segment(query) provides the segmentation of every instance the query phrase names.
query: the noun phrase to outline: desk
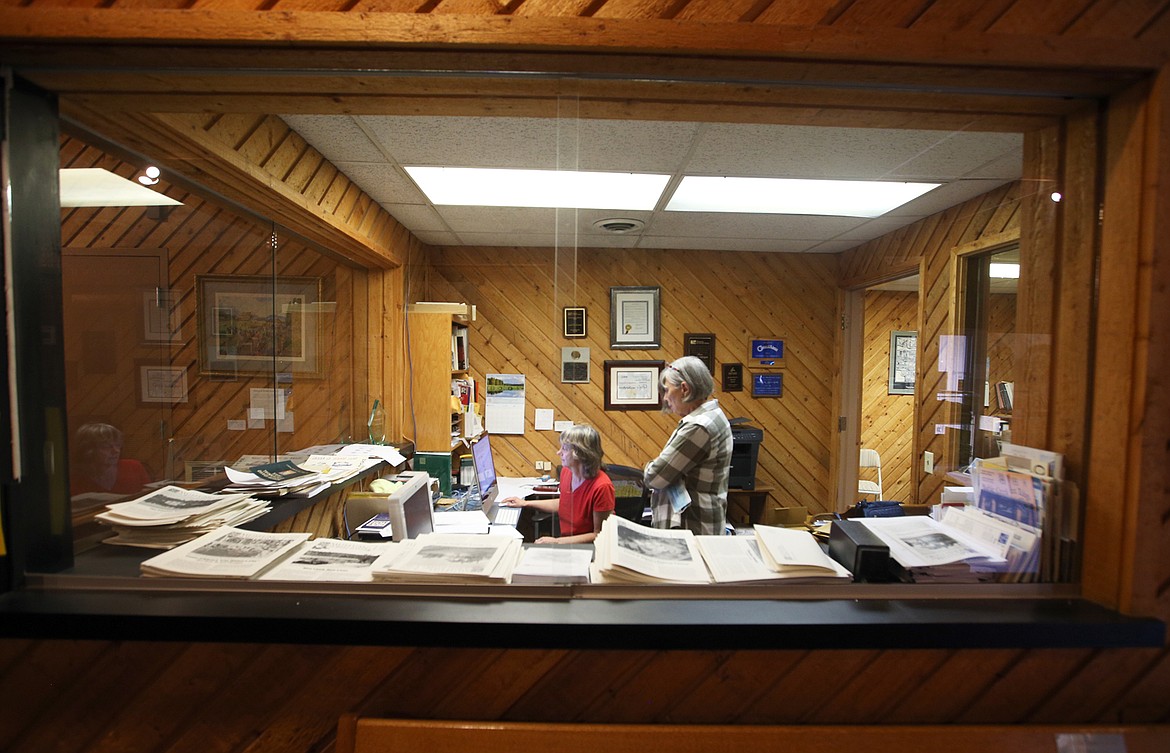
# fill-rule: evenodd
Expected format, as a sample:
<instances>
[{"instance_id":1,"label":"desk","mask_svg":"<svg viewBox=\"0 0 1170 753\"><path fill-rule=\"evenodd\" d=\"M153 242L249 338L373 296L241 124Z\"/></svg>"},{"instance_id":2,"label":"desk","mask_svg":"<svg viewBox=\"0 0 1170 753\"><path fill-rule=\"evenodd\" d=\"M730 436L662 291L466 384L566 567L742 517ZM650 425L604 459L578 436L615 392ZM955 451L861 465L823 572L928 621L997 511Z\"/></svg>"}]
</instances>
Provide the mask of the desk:
<instances>
[{"instance_id":1,"label":"desk","mask_svg":"<svg viewBox=\"0 0 1170 753\"><path fill-rule=\"evenodd\" d=\"M769 493L775 491L775 487L757 484L753 490L739 489L728 489L727 495L728 499L727 519L731 524L739 526L751 525L762 522L766 508Z\"/></svg>"}]
</instances>

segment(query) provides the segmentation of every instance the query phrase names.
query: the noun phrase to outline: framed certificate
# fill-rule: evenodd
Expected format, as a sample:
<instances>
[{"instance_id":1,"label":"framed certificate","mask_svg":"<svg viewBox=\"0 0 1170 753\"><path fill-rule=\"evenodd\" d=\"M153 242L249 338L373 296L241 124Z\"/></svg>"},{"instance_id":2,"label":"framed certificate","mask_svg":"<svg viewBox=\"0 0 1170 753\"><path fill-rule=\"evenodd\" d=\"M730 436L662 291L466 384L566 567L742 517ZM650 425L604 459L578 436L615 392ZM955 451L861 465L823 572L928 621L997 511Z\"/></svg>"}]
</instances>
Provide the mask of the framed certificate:
<instances>
[{"instance_id":1,"label":"framed certificate","mask_svg":"<svg viewBox=\"0 0 1170 753\"><path fill-rule=\"evenodd\" d=\"M563 334L565 338L583 338L587 336L587 313L585 307L563 307Z\"/></svg>"},{"instance_id":2,"label":"framed certificate","mask_svg":"<svg viewBox=\"0 0 1170 753\"><path fill-rule=\"evenodd\" d=\"M613 287L609 289L611 294L610 331L610 348L652 349L660 347L660 320L659 315L660 287Z\"/></svg>"},{"instance_id":3,"label":"framed certificate","mask_svg":"<svg viewBox=\"0 0 1170 753\"><path fill-rule=\"evenodd\" d=\"M666 361L635 361L611 360L604 362L605 410L654 410L662 408L662 392L660 384L661 373Z\"/></svg>"}]
</instances>

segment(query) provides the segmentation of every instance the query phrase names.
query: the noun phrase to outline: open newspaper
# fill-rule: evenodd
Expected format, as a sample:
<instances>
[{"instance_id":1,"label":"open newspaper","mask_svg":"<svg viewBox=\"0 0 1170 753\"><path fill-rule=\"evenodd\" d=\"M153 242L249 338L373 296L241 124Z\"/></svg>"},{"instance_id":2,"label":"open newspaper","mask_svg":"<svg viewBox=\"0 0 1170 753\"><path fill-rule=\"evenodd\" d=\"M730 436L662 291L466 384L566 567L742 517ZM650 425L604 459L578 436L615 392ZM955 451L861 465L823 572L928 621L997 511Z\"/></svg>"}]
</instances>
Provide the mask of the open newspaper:
<instances>
[{"instance_id":1,"label":"open newspaper","mask_svg":"<svg viewBox=\"0 0 1170 753\"><path fill-rule=\"evenodd\" d=\"M397 545L392 542L365 542L327 538L303 542L289 555L259 576L260 580L337 582L371 582L374 564L394 549Z\"/></svg>"},{"instance_id":2,"label":"open newspaper","mask_svg":"<svg viewBox=\"0 0 1170 753\"><path fill-rule=\"evenodd\" d=\"M252 579L287 556L310 537L309 533L272 533L248 531L230 527L225 527L142 562L140 566L142 575L153 577L207 578Z\"/></svg>"},{"instance_id":3,"label":"open newspaper","mask_svg":"<svg viewBox=\"0 0 1170 753\"><path fill-rule=\"evenodd\" d=\"M921 515L896 517L855 519L868 528L889 547L890 557L903 569L906 576L916 582L974 582L996 580L1006 566L1006 560L990 547L930 517Z\"/></svg>"},{"instance_id":4,"label":"open newspaper","mask_svg":"<svg viewBox=\"0 0 1170 753\"><path fill-rule=\"evenodd\" d=\"M513 572L511 582L515 584L554 585L568 585L588 583L590 566L593 556L592 548L579 548L551 545L528 547Z\"/></svg>"},{"instance_id":5,"label":"open newspaper","mask_svg":"<svg viewBox=\"0 0 1170 753\"><path fill-rule=\"evenodd\" d=\"M785 579L815 580L823 582L852 582L852 573L828 556L809 531L757 524L754 528L763 560L770 570Z\"/></svg>"},{"instance_id":6,"label":"open newspaper","mask_svg":"<svg viewBox=\"0 0 1170 753\"><path fill-rule=\"evenodd\" d=\"M505 536L428 533L397 544L395 553L374 563L372 575L374 582L396 582L474 584L507 583L523 551L521 541Z\"/></svg>"},{"instance_id":7,"label":"open newspaper","mask_svg":"<svg viewBox=\"0 0 1170 753\"><path fill-rule=\"evenodd\" d=\"M695 537L700 551L716 583L756 584L795 583L814 584L847 583L852 581L852 576L846 569L830 559L831 566L827 569L792 567L778 571L773 569L762 552L765 546L758 536L734 536L701 535ZM794 530L810 538L812 534Z\"/></svg>"},{"instance_id":8,"label":"open newspaper","mask_svg":"<svg viewBox=\"0 0 1170 753\"><path fill-rule=\"evenodd\" d=\"M710 583L711 579L692 532L685 529L657 529L644 526L616 516L609 516L604 522L601 530L594 542L595 554L591 575L593 582L644 583Z\"/></svg>"}]
</instances>

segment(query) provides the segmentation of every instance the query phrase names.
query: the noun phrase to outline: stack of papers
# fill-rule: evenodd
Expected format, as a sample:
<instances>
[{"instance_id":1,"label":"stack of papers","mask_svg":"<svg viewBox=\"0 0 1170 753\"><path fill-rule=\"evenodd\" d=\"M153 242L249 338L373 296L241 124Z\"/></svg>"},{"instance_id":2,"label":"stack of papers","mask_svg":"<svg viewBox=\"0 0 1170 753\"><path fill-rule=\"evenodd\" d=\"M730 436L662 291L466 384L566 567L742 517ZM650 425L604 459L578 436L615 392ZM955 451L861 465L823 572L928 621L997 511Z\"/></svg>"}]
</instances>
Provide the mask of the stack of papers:
<instances>
[{"instance_id":1,"label":"stack of papers","mask_svg":"<svg viewBox=\"0 0 1170 753\"><path fill-rule=\"evenodd\" d=\"M224 527L142 562L140 568L143 576L154 577L251 579L256 577L289 554L310 537L309 533L268 533L247 531L230 527Z\"/></svg>"},{"instance_id":2,"label":"stack of papers","mask_svg":"<svg viewBox=\"0 0 1170 753\"><path fill-rule=\"evenodd\" d=\"M514 538L502 536L472 536L431 533L397 543L393 553L375 563L372 572L374 582L468 584L497 584L508 583L523 551L521 543Z\"/></svg>"},{"instance_id":3,"label":"stack of papers","mask_svg":"<svg viewBox=\"0 0 1170 753\"><path fill-rule=\"evenodd\" d=\"M259 517L270 509L269 503L244 494L211 494L169 485L130 501L108 505L104 511L95 515L95 519L115 530L116 536L105 539L105 543L152 548L172 548L224 526L238 526Z\"/></svg>"},{"instance_id":4,"label":"stack of papers","mask_svg":"<svg viewBox=\"0 0 1170 753\"><path fill-rule=\"evenodd\" d=\"M240 491L263 497L277 497L291 494L310 496L328 488L333 484L345 482L378 463L378 459L365 458L359 455L311 455L299 463L289 460L268 463L241 470L229 466L224 469L229 481L223 491Z\"/></svg>"},{"instance_id":5,"label":"stack of papers","mask_svg":"<svg viewBox=\"0 0 1170 753\"><path fill-rule=\"evenodd\" d=\"M548 585L570 585L590 583L589 570L593 555L592 548L579 549L556 545L533 546L526 549L519 563L514 569L511 582L515 584Z\"/></svg>"},{"instance_id":6,"label":"stack of papers","mask_svg":"<svg viewBox=\"0 0 1170 753\"><path fill-rule=\"evenodd\" d=\"M857 518L856 520L868 528L889 547L891 558L902 567L907 577L915 582L966 583L998 580L1007 563L994 549L958 530L927 516L912 515L900 517L878 518Z\"/></svg>"},{"instance_id":7,"label":"stack of papers","mask_svg":"<svg viewBox=\"0 0 1170 753\"><path fill-rule=\"evenodd\" d=\"M338 539L326 538L305 542L259 576L261 580L336 582L371 582L374 565L379 559L395 553L395 543L349 541Z\"/></svg>"},{"instance_id":8,"label":"stack of papers","mask_svg":"<svg viewBox=\"0 0 1170 753\"><path fill-rule=\"evenodd\" d=\"M776 583L835 584L853 582L852 574L826 554L809 531L761 525L754 526L755 536L697 536L698 547L716 583Z\"/></svg>"}]
</instances>

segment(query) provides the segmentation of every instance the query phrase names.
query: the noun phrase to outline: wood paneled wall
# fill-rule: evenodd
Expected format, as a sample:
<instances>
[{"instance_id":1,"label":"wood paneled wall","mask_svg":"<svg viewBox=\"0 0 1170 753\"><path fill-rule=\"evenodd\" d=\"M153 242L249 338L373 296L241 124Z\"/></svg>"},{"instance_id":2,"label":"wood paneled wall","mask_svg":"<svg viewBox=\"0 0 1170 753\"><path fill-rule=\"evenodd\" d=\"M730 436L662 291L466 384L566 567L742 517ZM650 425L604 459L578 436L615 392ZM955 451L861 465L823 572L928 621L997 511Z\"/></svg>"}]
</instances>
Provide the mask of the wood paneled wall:
<instances>
[{"instance_id":1,"label":"wood paneled wall","mask_svg":"<svg viewBox=\"0 0 1170 753\"><path fill-rule=\"evenodd\" d=\"M673 360L683 355L683 336L690 331L715 334L717 398L728 418L745 417L764 432L756 479L777 488L771 500L781 505L805 505L815 511L831 510L829 473L830 445L835 435L832 402L837 265L836 256L781 254L595 249L571 251L553 249L452 247L434 250L427 258L430 267L427 294L431 300L467 301L478 306L478 321L471 323L471 367L481 383L486 373L519 373L527 376L526 434L502 437L493 445L504 473L532 476L535 459L556 461L557 434L533 431L534 408L553 408L557 418L595 425L603 436L606 461L641 467L660 451L678 419L655 411L604 411L604 364L606 360ZM649 285L661 288L661 347L650 351L609 348L610 286ZM786 340L782 398L753 398L749 392L722 391L722 363L747 363L748 339L772 335ZM591 378L590 384L562 384L559 377L562 347L589 347ZM560 312L563 306L586 306L588 314L587 339L564 339Z\"/></svg>"},{"instance_id":2,"label":"wood paneled wall","mask_svg":"<svg viewBox=\"0 0 1170 753\"><path fill-rule=\"evenodd\" d=\"M113 369L88 369L84 358L67 363L69 431L92 419L112 423L128 433L124 455L144 460L157 479L163 477L169 462L180 479L185 460L234 460L243 454L264 454L348 439L355 434L352 402L359 399L358 414L366 410L361 375L366 367L366 339L355 335L355 306L364 309L368 274L318 252L274 225L209 201L195 193L164 181L157 188L183 204L159 218L146 208L74 208L62 210L62 245L75 253L101 255L120 250L158 251L162 265L160 285L171 290L179 312L178 335L174 342L144 342L141 314L143 288L130 306L135 316L127 329L112 321L92 321L86 334L119 332L118 338L97 338L115 349L103 355ZM228 420L247 421L252 389L274 389L272 373L202 374L199 350L206 340L198 332L197 280L207 274L238 276L242 278L305 277L320 280L321 300L335 304L332 311L321 315L317 349L320 377L294 377L292 382L275 385L287 393L287 408L293 416L292 432L276 432L272 419L241 431L228 431ZM140 402L138 364L145 362L184 369L188 386L187 400L169 406ZM132 180L140 168L77 138L65 137L62 146L62 167L101 167Z\"/></svg>"},{"instance_id":3,"label":"wood paneled wall","mask_svg":"<svg viewBox=\"0 0 1170 753\"><path fill-rule=\"evenodd\" d=\"M888 394L890 333L894 331L912 331L917 329L918 293L871 291L864 296L864 350L862 356L862 406L860 420L861 447L877 450L882 462L883 498L908 503L916 502L916 474L912 473L915 395ZM875 481L873 471L861 472L861 477Z\"/></svg>"}]
</instances>

